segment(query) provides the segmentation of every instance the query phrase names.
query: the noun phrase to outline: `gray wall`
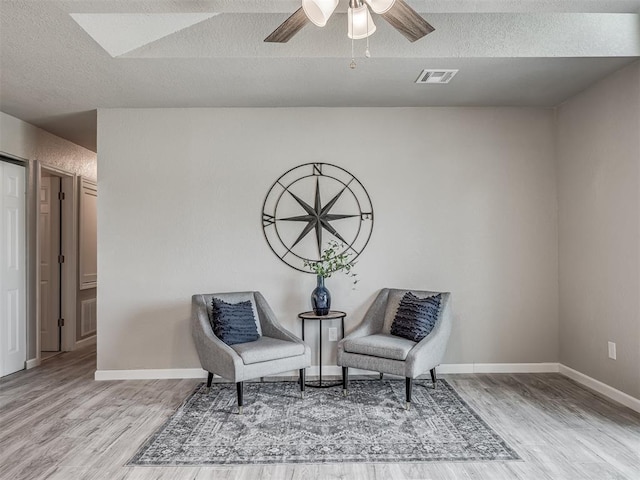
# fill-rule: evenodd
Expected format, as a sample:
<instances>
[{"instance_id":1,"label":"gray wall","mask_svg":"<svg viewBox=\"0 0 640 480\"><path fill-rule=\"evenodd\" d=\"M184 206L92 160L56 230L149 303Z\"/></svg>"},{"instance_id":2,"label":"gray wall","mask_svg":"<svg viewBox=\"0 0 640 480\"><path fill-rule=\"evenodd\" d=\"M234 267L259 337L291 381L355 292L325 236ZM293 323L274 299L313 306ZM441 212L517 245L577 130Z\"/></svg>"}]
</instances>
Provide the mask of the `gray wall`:
<instances>
[{"instance_id":1,"label":"gray wall","mask_svg":"<svg viewBox=\"0 0 640 480\"><path fill-rule=\"evenodd\" d=\"M98 231L100 284L98 294L98 369L118 369L199 367L188 326L191 294L253 289L262 291L286 327L299 334L298 312L309 309L309 296L316 278L285 266L270 250L263 237L260 220L261 205L271 184L290 167L312 161L336 163L352 173L368 188L377 218L371 241L356 267L361 280L355 291L343 276L332 277L328 283L336 307L348 313L347 330L358 324L377 291L386 286L453 291L455 324L446 361L450 363L493 362L553 362L558 360L557 207L552 110L517 108L431 108L399 109L307 108L299 109L110 109L98 111L99 191ZM326 364L334 363L329 354L336 346L326 344Z\"/></svg>"},{"instance_id":2,"label":"gray wall","mask_svg":"<svg viewBox=\"0 0 640 480\"><path fill-rule=\"evenodd\" d=\"M563 104L557 111L557 150L559 203L560 361L566 365L640 399L640 62L636 63L607 78ZM617 343L617 360L608 360L607 341Z\"/></svg>"}]
</instances>

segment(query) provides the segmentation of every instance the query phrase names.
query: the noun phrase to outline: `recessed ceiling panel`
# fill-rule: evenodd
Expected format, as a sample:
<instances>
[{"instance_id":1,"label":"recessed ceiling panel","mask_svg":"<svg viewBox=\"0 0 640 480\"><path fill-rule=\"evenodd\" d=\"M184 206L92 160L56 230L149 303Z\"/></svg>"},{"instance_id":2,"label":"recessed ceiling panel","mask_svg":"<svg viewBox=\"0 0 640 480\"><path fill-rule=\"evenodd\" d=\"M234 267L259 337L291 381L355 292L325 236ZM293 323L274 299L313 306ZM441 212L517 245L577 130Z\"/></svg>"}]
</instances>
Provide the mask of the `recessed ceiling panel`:
<instances>
[{"instance_id":1,"label":"recessed ceiling panel","mask_svg":"<svg viewBox=\"0 0 640 480\"><path fill-rule=\"evenodd\" d=\"M114 14L101 13L97 14L89 13L70 13L71 17L103 48L113 57L116 57L208 19L219 14L211 12L209 13L165 13L143 14L120 13Z\"/></svg>"}]
</instances>

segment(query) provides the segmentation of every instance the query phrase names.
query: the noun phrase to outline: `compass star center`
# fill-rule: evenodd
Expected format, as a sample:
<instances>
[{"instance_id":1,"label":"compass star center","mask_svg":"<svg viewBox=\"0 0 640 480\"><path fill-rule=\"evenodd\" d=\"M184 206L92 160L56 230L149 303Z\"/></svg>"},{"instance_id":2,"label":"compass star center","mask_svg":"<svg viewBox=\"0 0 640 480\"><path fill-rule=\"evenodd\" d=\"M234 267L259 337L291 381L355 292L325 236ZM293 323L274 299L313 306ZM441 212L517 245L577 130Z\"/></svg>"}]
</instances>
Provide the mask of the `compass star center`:
<instances>
[{"instance_id":1,"label":"compass star center","mask_svg":"<svg viewBox=\"0 0 640 480\"><path fill-rule=\"evenodd\" d=\"M330 201L323 206L320 191L319 179L316 177L316 185L314 203L313 207L287 189L289 193L306 213L305 215L283 218L279 220L283 221L302 222L306 222L306 224L296 240L290 248L292 249L311 232L315 230L318 255L322 256L322 242L323 230L325 230L342 242L348 245L348 243L333 226L330 222L337 220L348 218L358 217L360 215L348 214L331 214L330 212L347 188L346 186L339 191Z\"/></svg>"}]
</instances>

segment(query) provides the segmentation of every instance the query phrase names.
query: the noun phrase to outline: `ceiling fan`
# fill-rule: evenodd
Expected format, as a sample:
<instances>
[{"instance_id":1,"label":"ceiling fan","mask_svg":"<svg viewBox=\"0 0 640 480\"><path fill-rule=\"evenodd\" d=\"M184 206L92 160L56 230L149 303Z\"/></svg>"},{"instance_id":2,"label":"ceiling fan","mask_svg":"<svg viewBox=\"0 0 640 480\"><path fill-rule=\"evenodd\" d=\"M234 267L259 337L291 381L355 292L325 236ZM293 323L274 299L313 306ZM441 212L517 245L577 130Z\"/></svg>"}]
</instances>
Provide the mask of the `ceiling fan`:
<instances>
[{"instance_id":1,"label":"ceiling fan","mask_svg":"<svg viewBox=\"0 0 640 480\"><path fill-rule=\"evenodd\" d=\"M403 0L349 0L348 17L348 36L352 39L368 38L376 29L368 7L375 13L380 15L412 43L436 30ZM338 5L339 0L302 0L302 6L278 27L264 40L265 42L286 43L295 35L309 22L323 28Z\"/></svg>"}]
</instances>

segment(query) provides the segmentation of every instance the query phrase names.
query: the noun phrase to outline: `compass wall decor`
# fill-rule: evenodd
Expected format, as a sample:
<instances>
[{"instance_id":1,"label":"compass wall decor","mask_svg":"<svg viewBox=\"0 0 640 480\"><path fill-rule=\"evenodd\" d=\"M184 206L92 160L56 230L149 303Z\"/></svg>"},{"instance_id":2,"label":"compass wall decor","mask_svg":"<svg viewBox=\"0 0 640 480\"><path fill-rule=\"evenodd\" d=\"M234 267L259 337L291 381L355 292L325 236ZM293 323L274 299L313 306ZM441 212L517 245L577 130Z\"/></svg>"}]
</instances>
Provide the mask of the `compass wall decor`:
<instances>
[{"instance_id":1,"label":"compass wall decor","mask_svg":"<svg viewBox=\"0 0 640 480\"><path fill-rule=\"evenodd\" d=\"M333 239L345 244L345 251L351 252L354 260L360 255L368 243L372 232L374 220L373 208L369 195L360 181L343 168L327 163L308 163L290 169L274 182L267 194L262 208L262 226L265 237L271 249L283 262L300 271L311 273L303 267L303 261L318 261L327 242Z\"/></svg>"}]
</instances>

